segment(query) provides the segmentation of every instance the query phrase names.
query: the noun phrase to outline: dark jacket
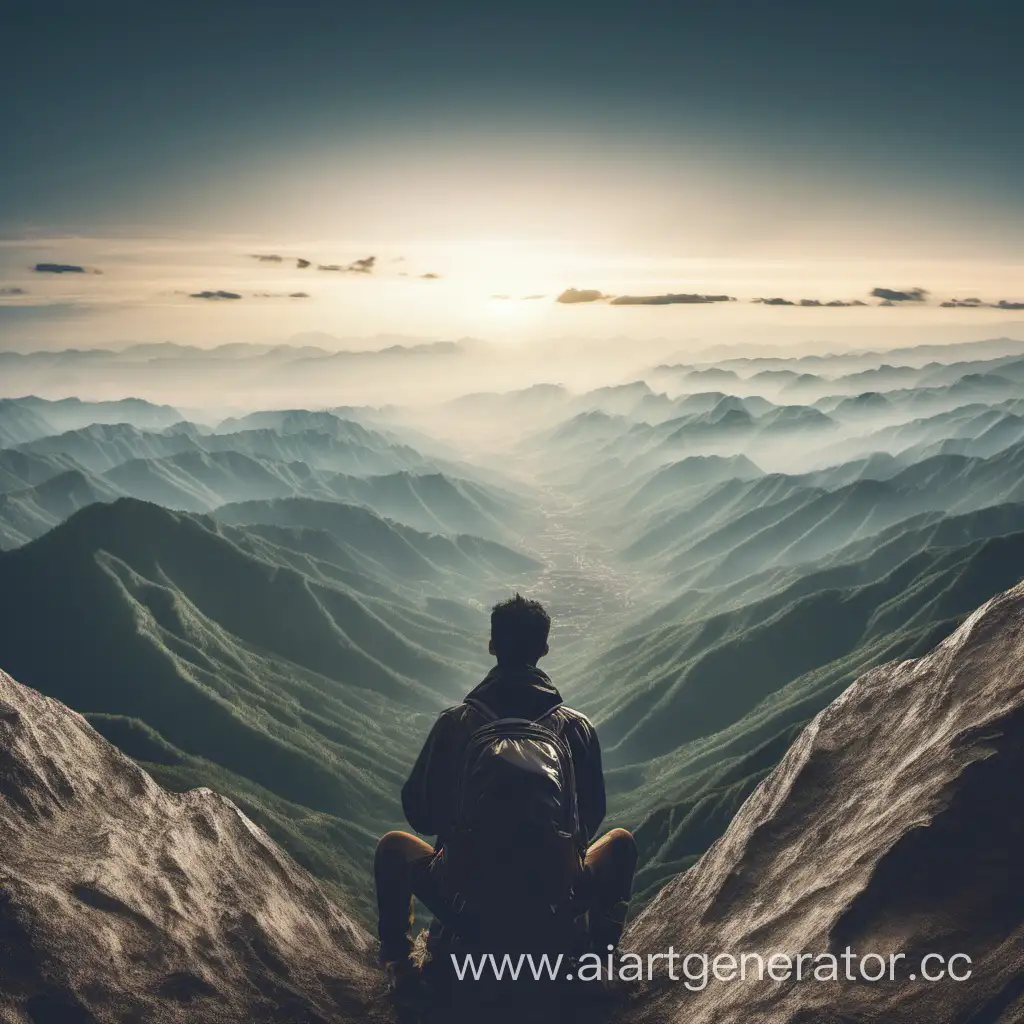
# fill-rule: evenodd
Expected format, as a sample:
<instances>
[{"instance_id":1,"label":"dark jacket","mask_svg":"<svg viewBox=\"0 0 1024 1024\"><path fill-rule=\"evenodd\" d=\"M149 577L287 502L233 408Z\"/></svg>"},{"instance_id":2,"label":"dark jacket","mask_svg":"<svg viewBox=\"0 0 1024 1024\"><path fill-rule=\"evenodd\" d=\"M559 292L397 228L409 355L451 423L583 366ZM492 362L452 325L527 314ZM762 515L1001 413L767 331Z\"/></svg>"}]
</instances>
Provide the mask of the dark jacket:
<instances>
[{"instance_id":1,"label":"dark jacket","mask_svg":"<svg viewBox=\"0 0 1024 1024\"><path fill-rule=\"evenodd\" d=\"M472 733L483 724L480 714L464 702L442 712L433 727L402 791L403 810L410 825L419 833L437 837L436 847L440 849L455 823L457 779L465 747ZM587 842L593 839L605 815L606 801L599 743L594 728L585 715L563 705L544 723L560 733L569 746L573 759L580 822ZM497 716L536 719L561 704L561 696L543 671L533 666L510 667L498 664L466 697L483 701Z\"/></svg>"}]
</instances>

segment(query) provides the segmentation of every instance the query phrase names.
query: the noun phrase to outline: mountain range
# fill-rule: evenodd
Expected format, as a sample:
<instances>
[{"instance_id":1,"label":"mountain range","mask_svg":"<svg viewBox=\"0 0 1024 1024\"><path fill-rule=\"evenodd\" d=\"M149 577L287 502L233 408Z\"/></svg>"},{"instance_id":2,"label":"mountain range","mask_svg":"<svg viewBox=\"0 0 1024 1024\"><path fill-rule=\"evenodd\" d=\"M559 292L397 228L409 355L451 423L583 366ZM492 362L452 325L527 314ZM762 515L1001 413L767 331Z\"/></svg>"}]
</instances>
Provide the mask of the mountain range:
<instances>
[{"instance_id":1,"label":"mountain range","mask_svg":"<svg viewBox=\"0 0 1024 1024\"><path fill-rule=\"evenodd\" d=\"M511 390L473 390L455 400L367 406L353 388L314 408L295 407L286 388L276 406L200 410L134 400L0 400L0 579L10 608L0 620L0 666L24 684L65 703L173 795L208 786L230 799L363 927L372 923L371 854L377 835L402 824L399 789L437 711L457 701L486 671L487 608L516 589L544 600L554 620L548 669L567 700L592 718L602 742L612 824L634 828L641 856L636 893L641 941L672 931L658 907L686 898L738 834L779 778L790 779L796 751L814 749L815 722L843 703L855 680L934 650L975 650L961 632L972 611L1024 577L1024 398L1024 344L1000 338L970 346L747 359L653 367L638 377L578 392L555 380ZM229 351L210 356L173 350L104 356L68 355L67 362L125 365L147 374L156 363L324 361L315 353ZM758 858L782 857L807 810L807 797ZM637 1019L683 1012L662 992ZM741 900L729 898L739 935L750 923ZM925 708L916 741L920 743L934 712ZM53 373L59 358L31 359ZM864 750L881 726L867 724Z\"/></svg>"}]
</instances>

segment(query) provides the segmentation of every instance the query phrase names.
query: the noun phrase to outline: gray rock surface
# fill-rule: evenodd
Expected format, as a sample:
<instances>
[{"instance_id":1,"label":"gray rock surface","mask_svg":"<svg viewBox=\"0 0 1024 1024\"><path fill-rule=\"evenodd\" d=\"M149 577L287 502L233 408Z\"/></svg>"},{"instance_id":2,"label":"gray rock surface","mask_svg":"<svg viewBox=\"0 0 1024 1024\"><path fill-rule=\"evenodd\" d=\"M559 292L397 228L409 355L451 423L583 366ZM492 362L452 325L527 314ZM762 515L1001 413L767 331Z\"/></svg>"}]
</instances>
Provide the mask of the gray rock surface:
<instances>
[{"instance_id":1,"label":"gray rock surface","mask_svg":"<svg viewBox=\"0 0 1024 1024\"><path fill-rule=\"evenodd\" d=\"M844 981L847 963L859 978L860 961L839 961L839 981L807 980L818 960L803 963L804 980L710 980L706 988L690 992L682 981L653 981L629 1017L638 1024L737 1024L754 1021L773 1024L1007 1024L1024 1016L1024 585L987 602L941 645L922 659L880 666L860 678L808 726L780 764L748 799L726 832L691 870L670 882L630 927L625 945L640 952L759 953L870 954L888 957L902 953L893 981ZM969 955L973 967L968 981L923 981L920 959L928 953ZM690 961L690 973L703 974L700 961ZM729 975L729 961L720 961L720 974ZM933 960L924 966L934 975L939 965ZM967 966L962 959L953 968L961 975Z\"/></svg>"},{"instance_id":2,"label":"gray rock surface","mask_svg":"<svg viewBox=\"0 0 1024 1024\"><path fill-rule=\"evenodd\" d=\"M330 902L317 883L229 801L206 789L171 795L94 731L80 715L0 673L0 1021L83 1023L90 1021L188 1022L219 1021L352 1021L373 1019L375 973L370 937Z\"/></svg>"}]
</instances>

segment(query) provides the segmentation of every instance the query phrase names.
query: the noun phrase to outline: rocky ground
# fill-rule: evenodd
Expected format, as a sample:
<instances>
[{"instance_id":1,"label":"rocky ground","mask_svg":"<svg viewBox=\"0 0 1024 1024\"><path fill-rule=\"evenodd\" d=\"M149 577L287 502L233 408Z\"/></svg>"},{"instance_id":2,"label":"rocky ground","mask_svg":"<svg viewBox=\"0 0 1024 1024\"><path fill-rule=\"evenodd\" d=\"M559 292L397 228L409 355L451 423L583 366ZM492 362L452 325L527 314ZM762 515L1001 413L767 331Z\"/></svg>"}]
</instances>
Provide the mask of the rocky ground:
<instances>
[{"instance_id":1,"label":"rocky ground","mask_svg":"<svg viewBox=\"0 0 1024 1024\"><path fill-rule=\"evenodd\" d=\"M326 898L319 885L227 800L206 789L171 795L65 706L19 684L0 671L0 1020L84 1024L89 1021L190 1022L209 1021L352 1021L372 1019L376 982L370 937Z\"/></svg>"}]
</instances>

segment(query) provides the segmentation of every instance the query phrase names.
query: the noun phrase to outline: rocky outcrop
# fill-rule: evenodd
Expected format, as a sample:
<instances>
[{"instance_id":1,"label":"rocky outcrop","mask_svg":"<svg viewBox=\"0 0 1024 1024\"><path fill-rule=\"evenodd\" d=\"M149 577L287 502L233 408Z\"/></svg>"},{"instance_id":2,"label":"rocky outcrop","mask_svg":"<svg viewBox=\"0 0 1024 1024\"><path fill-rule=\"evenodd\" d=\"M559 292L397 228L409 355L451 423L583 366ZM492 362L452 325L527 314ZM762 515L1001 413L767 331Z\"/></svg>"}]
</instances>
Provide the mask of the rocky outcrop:
<instances>
[{"instance_id":1,"label":"rocky outcrop","mask_svg":"<svg viewBox=\"0 0 1024 1024\"><path fill-rule=\"evenodd\" d=\"M178 795L165 792L146 773L99 736L80 715L0 673L0 1021L39 1024L84 1024L91 1021L199 1022L212 1021L362 1021L375 1019L371 938L331 903L315 880L284 853L228 800L202 788Z\"/></svg>"},{"instance_id":2,"label":"rocky outcrop","mask_svg":"<svg viewBox=\"0 0 1024 1024\"><path fill-rule=\"evenodd\" d=\"M756 1021L768 1024L1002 1024L1024 1018L1024 588L1020 586L986 603L938 648L919 660L884 665L865 674L808 726L773 773L750 796L726 832L693 868L667 885L629 929L625 946L642 954L677 950L676 981L667 980L664 960L629 1017L638 1024L730 1024ZM775 960L776 979L756 980L758 961L748 956L745 981L735 978L742 953L790 956L789 976L783 959ZM925 981L940 970L938 960L921 961L927 954L968 955L949 966L964 980ZM688 988L681 957L687 953L708 954L708 983L701 988L704 964L691 958ZM838 979L830 980L830 957L837 957ZM796 954L814 955L803 961L796 981Z\"/></svg>"}]
</instances>

